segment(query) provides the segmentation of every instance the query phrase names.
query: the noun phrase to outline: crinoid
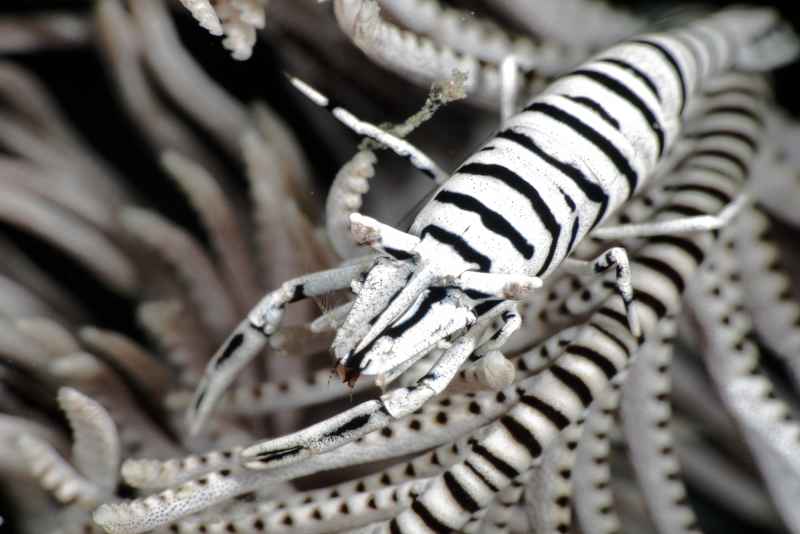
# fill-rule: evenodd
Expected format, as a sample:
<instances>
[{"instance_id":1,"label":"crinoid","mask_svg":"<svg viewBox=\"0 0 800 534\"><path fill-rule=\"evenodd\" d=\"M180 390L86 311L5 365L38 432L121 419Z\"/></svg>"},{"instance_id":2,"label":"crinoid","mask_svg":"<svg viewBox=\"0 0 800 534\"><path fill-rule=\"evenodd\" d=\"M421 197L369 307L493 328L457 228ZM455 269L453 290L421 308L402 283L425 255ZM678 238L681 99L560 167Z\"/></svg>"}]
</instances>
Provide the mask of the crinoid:
<instances>
[{"instance_id":1,"label":"crinoid","mask_svg":"<svg viewBox=\"0 0 800 534\"><path fill-rule=\"evenodd\" d=\"M778 12L764 7L643 12L587 0L524 1L336 0L325 3L283 0L182 0L171 13L160 0L100 0L90 12L37 12L0 19L0 50L14 57L0 66L0 219L3 229L0 283L0 516L15 533L537 532L800 532L800 429L793 414L800 382L800 311L791 290L792 250L778 243L798 226L800 126L774 102L770 71L793 61L799 50L795 35ZM67 49L97 51L132 140L122 146L73 127L93 117L65 114L30 68L52 81L35 59ZM269 104L243 105L230 91L247 98L269 85ZM313 178L338 168L329 190Z\"/></svg>"}]
</instances>

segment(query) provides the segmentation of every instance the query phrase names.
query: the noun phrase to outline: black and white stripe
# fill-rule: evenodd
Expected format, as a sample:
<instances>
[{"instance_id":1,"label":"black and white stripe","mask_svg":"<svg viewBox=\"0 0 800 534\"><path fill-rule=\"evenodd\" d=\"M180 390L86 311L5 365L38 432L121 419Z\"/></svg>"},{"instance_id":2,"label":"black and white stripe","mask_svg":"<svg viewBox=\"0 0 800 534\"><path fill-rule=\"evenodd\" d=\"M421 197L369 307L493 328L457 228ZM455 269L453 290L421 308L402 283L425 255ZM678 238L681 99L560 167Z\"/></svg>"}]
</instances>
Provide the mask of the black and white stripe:
<instances>
[{"instance_id":1,"label":"black and white stripe","mask_svg":"<svg viewBox=\"0 0 800 534\"><path fill-rule=\"evenodd\" d=\"M503 128L457 170L416 218L410 233L448 245L465 261L484 271L525 273L542 277L553 271L591 229L639 190L677 138L684 110L703 80L730 67L733 55L731 39L713 23L702 23L686 31L648 35L623 42L558 80L542 95L505 123ZM725 106L719 113L748 113L737 106Z\"/></svg>"}]
</instances>

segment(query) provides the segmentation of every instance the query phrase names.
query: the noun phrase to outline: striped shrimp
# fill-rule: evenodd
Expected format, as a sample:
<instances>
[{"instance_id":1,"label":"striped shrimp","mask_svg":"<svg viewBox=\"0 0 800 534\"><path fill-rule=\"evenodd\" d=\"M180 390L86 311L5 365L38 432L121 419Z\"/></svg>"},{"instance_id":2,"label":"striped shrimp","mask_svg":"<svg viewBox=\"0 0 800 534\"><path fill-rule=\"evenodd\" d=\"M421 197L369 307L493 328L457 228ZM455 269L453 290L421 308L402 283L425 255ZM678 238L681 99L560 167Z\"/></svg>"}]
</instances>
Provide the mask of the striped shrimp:
<instances>
[{"instance_id":1,"label":"striped shrimp","mask_svg":"<svg viewBox=\"0 0 800 534\"><path fill-rule=\"evenodd\" d=\"M606 240L706 231L723 227L748 201L742 195L715 216L692 217L649 223L601 227L606 218L642 188L679 140L682 118L705 81L732 69L759 71L774 68L795 57L799 43L770 10L739 8L721 12L679 31L638 36L611 48L558 79L517 114L504 121L499 131L445 180L433 163L409 144L365 124L306 85L297 82L310 97L360 133L377 139L406 157L441 184L406 233L355 212L350 219L353 239L378 253L352 260L340 267L298 277L265 296L212 357L188 414L192 430L197 431L228 384L279 328L286 304L349 288L357 295L332 344L337 370L344 381L352 384L361 375L377 376L384 386L434 350L441 354L425 375L409 387L400 387L296 433L244 448L240 458L247 469L266 469L290 464L341 446L418 410L426 401L442 392L466 362L497 354L521 323L518 302L531 296L547 276L560 269L582 275L614 273L616 288L624 301L630 333L640 337L627 254L622 247L611 247L589 262L568 257L586 235Z\"/></svg>"}]
</instances>

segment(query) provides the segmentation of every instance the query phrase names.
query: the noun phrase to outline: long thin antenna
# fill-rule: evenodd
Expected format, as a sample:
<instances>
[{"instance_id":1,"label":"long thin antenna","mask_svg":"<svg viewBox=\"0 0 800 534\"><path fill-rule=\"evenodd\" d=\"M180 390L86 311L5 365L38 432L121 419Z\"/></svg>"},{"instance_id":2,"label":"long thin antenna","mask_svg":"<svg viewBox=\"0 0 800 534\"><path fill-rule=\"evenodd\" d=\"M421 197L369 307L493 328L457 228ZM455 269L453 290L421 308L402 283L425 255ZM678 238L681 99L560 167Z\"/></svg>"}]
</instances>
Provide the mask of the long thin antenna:
<instances>
[{"instance_id":1,"label":"long thin antenna","mask_svg":"<svg viewBox=\"0 0 800 534\"><path fill-rule=\"evenodd\" d=\"M408 161L416 168L431 178L438 184L442 183L449 178L449 174L445 173L432 159L412 144L388 132L373 124L360 119L346 109L333 103L329 98L305 82L295 77L285 73L290 83L313 102L329 111L334 117L356 133L374 140Z\"/></svg>"}]
</instances>

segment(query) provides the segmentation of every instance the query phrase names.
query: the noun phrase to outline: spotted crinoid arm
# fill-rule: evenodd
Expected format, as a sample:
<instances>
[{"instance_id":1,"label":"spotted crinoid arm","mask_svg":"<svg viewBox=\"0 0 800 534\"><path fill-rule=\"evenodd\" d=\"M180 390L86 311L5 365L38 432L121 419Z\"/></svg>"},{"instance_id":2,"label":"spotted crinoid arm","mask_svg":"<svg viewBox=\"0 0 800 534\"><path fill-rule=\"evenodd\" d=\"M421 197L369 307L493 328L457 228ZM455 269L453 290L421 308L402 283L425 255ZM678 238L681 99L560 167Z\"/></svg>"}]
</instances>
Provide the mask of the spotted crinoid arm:
<instances>
[{"instance_id":1,"label":"spotted crinoid arm","mask_svg":"<svg viewBox=\"0 0 800 534\"><path fill-rule=\"evenodd\" d=\"M422 413L394 423L380 432L375 432L325 455L318 455L288 467L264 471L253 471L236 469L242 458L231 457L221 464L221 457L209 462L204 471L193 469L199 462L187 461L183 464L191 469L194 479L153 495L125 503L104 505L95 512L95 520L111 533L143 532L168 523L259 487L267 487L277 482L324 471L330 471L417 453L436 447L432 453L402 468L401 473L382 473L375 479L384 486L384 480L394 484L426 472L434 473L457 460L459 455L468 450L468 443L476 442L482 427L501 415L518 397L514 389L496 394L459 396L424 406ZM129 482L136 482L149 471L154 474L165 473L173 469L165 463L162 471L153 461L142 462L127 461L122 473ZM453 436L466 436L464 441L452 443ZM183 470L172 471L176 477L183 477ZM365 488L375 487L374 483L367 482ZM167 462L177 467L180 462ZM353 486L358 491L358 480Z\"/></svg>"},{"instance_id":2,"label":"spotted crinoid arm","mask_svg":"<svg viewBox=\"0 0 800 534\"><path fill-rule=\"evenodd\" d=\"M781 516L792 529L800 527L800 518L794 497L800 489L800 426L785 401L777 395L773 380L761 370L759 347L752 339L753 323L744 304L746 295L739 286L722 282L740 275L737 256L731 253L737 246L736 233L749 230L737 225L724 233L724 243L691 286L686 296L692 312L707 335L701 342L704 362L725 404L736 420L753 452L757 463ZM740 223L744 224L748 220L743 217Z\"/></svg>"},{"instance_id":3,"label":"spotted crinoid arm","mask_svg":"<svg viewBox=\"0 0 800 534\"><path fill-rule=\"evenodd\" d=\"M348 394L348 390L328 383L331 375L327 370L317 373L313 384L301 379L235 388L223 397L220 407L221 412L248 414L257 413L270 413L276 410L306 406L323 400L343 397ZM198 456L190 456L167 461L145 460L129 460L123 466L123 476L130 485L142 488L159 488L183 483L215 470L224 469L237 469L237 450L211 452ZM444 419L444 408L451 412L459 409L474 416L481 413L480 403L470 399L473 394L449 396L411 420L392 424L381 432L367 437L363 443L368 444L376 439L391 447L391 441L431 424L439 426ZM523 377L539 371L562 354L565 346L577 335L578 327L568 329L517 355L518 377ZM488 386L482 379L476 365L461 371L447 393L485 390ZM183 395L173 400L180 407L189 400ZM355 387L361 389L372 387L366 382L359 382ZM451 424L459 419L452 414L447 418ZM418 473L422 470L418 466L413 469ZM439 458L435 464L445 463Z\"/></svg>"},{"instance_id":4,"label":"spotted crinoid arm","mask_svg":"<svg viewBox=\"0 0 800 534\"><path fill-rule=\"evenodd\" d=\"M786 366L796 387L800 386L800 360L797 356L800 351L800 307L794 298L788 274L785 270L779 250L774 238L773 224L766 215L759 210L749 210L742 214L741 231L736 237L735 253L739 261L739 272L732 274L734 282L741 281L746 296L744 303L753 321L753 327L761 342L774 351Z\"/></svg>"},{"instance_id":5,"label":"spotted crinoid arm","mask_svg":"<svg viewBox=\"0 0 800 534\"><path fill-rule=\"evenodd\" d=\"M609 534L620 531L621 523L614 495L611 488L611 475L610 456L612 445L612 434L618 430L616 415L620 401L622 384L627 377L619 374L611 383L610 387L595 399L585 415L585 420L575 455L575 461L572 471L583 475L571 477L574 496L575 518L587 534Z\"/></svg>"},{"instance_id":6,"label":"spotted crinoid arm","mask_svg":"<svg viewBox=\"0 0 800 534\"><path fill-rule=\"evenodd\" d=\"M237 530L235 532L261 532L259 525L269 532L328 532L353 527L394 515L409 505L408 497L424 488L429 478L457 462L479 435L479 430L452 442L446 443L410 460L396 464L370 475L320 489L297 493L289 497L273 499L202 518L192 517L163 527L158 531L187 533Z\"/></svg>"},{"instance_id":7,"label":"spotted crinoid arm","mask_svg":"<svg viewBox=\"0 0 800 534\"><path fill-rule=\"evenodd\" d=\"M565 428L555 442L543 452L541 464L531 469L522 496L525 514L528 522L528 530L536 532L558 532L568 530L572 522L573 484L573 475L578 445L586 430L584 417L580 417L577 421ZM511 519L510 514L506 512L507 519ZM496 523L496 527L503 526Z\"/></svg>"},{"instance_id":8,"label":"spotted crinoid arm","mask_svg":"<svg viewBox=\"0 0 800 534\"><path fill-rule=\"evenodd\" d=\"M523 499L526 485L532 478L532 473L526 473L516 478L504 491L500 491L492 504L475 512L463 530L466 533L486 533L498 534L509 531L512 525L519 527L515 530L528 531L527 518L522 515L522 509L518 506Z\"/></svg>"},{"instance_id":9,"label":"spotted crinoid arm","mask_svg":"<svg viewBox=\"0 0 800 534\"><path fill-rule=\"evenodd\" d=\"M687 492L681 479L680 466L674 447L674 437L669 425L672 414L670 403L670 370L675 332L675 320L670 318L660 324L658 335L647 342L640 356L629 371L623 390L621 413L626 441L634 468L654 523L661 532L696 532L698 528L694 513L687 505Z\"/></svg>"},{"instance_id":10,"label":"spotted crinoid arm","mask_svg":"<svg viewBox=\"0 0 800 534\"><path fill-rule=\"evenodd\" d=\"M217 409L221 413L245 415L263 415L285 410L298 409L349 396L365 391L375 386L365 381L357 383L352 389L343 384L332 381L332 373L328 368L300 377L236 386L227 391L221 398ZM192 392L182 391L170 396L168 400L171 409L184 410L191 401Z\"/></svg>"}]
</instances>

